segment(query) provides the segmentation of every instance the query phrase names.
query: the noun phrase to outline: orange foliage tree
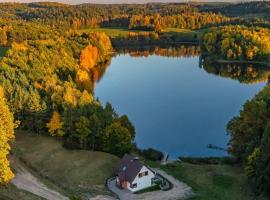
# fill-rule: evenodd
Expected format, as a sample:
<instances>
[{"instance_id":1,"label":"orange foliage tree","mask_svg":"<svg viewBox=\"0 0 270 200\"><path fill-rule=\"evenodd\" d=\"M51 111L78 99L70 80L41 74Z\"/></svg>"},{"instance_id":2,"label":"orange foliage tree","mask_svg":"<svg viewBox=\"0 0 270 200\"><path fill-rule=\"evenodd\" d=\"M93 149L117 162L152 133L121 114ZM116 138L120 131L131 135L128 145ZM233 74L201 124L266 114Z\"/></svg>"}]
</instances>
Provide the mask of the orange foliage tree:
<instances>
[{"instance_id":1,"label":"orange foliage tree","mask_svg":"<svg viewBox=\"0 0 270 200\"><path fill-rule=\"evenodd\" d=\"M83 69L87 71L88 71L95 66L98 61L99 57L99 53L98 48L90 44L91 45L86 46L81 53L80 58L80 64Z\"/></svg>"}]
</instances>

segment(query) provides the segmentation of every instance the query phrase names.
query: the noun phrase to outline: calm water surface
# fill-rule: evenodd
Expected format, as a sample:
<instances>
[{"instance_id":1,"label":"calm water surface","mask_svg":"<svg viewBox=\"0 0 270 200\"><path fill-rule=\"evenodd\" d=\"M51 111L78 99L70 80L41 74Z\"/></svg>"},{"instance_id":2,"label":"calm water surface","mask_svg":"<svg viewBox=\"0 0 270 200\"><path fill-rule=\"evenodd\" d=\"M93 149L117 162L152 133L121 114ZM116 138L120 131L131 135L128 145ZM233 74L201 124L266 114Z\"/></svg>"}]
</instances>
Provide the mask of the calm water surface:
<instances>
[{"instance_id":1,"label":"calm water surface","mask_svg":"<svg viewBox=\"0 0 270 200\"><path fill-rule=\"evenodd\" d=\"M127 114L135 126L136 130L136 136L135 141L140 148L146 148L151 147L156 148L164 152L168 152L173 159L179 156L219 156L226 155L225 152L209 149L206 145L211 144L222 147L226 147L229 138L226 132L226 124L233 116L238 115L239 111L246 100L250 99L259 91L263 88L265 82L249 84L239 82L230 78L226 78L206 72L204 69L199 67L199 56L184 58L186 57L177 58L156 56L142 57L133 57L123 54L113 58L111 63L101 80L96 84L95 93L102 103L110 102L119 114Z\"/></svg>"}]
</instances>

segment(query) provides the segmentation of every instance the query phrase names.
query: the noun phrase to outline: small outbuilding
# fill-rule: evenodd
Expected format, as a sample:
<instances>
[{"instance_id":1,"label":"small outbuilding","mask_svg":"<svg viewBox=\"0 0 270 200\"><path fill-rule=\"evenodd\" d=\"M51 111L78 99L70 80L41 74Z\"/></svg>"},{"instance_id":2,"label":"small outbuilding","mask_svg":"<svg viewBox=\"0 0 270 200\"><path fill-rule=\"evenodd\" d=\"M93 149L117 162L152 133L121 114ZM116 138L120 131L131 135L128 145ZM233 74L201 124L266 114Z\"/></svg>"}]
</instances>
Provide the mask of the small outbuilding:
<instances>
[{"instance_id":1,"label":"small outbuilding","mask_svg":"<svg viewBox=\"0 0 270 200\"><path fill-rule=\"evenodd\" d=\"M116 183L119 187L123 189L127 189L133 192L135 192L152 186L155 176L155 172L153 171L142 163L139 159L140 158L127 154L126 153L122 159L121 159L117 165L114 170L114 173L116 177Z\"/></svg>"}]
</instances>

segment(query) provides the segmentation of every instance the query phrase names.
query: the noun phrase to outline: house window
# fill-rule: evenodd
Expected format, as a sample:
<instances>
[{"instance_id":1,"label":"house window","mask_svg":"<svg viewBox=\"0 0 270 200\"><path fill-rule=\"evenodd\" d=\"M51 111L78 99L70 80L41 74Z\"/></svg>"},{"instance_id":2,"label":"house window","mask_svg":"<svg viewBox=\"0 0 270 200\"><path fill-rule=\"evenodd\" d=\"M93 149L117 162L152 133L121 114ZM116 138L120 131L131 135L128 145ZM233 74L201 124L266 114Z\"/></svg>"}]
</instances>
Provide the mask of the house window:
<instances>
[{"instance_id":1,"label":"house window","mask_svg":"<svg viewBox=\"0 0 270 200\"><path fill-rule=\"evenodd\" d=\"M133 183L135 184L132 184L131 188L137 188L137 183Z\"/></svg>"},{"instance_id":2,"label":"house window","mask_svg":"<svg viewBox=\"0 0 270 200\"><path fill-rule=\"evenodd\" d=\"M146 172L139 173L139 178L143 177L144 176L148 176L148 171L144 171Z\"/></svg>"}]
</instances>

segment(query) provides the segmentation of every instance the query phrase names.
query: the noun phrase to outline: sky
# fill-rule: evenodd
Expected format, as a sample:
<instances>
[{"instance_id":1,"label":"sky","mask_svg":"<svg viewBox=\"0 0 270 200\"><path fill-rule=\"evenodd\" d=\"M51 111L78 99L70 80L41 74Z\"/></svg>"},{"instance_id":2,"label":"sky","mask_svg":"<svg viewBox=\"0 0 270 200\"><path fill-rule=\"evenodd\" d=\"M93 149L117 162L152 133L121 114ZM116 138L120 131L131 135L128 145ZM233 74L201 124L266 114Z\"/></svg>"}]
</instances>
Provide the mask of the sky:
<instances>
[{"instance_id":1,"label":"sky","mask_svg":"<svg viewBox=\"0 0 270 200\"><path fill-rule=\"evenodd\" d=\"M139 3L156 2L184 2L188 0L0 0L0 2L21 2L25 3L32 2L49 1L59 2L63 3L72 4L91 3L102 3L100 4L107 3L105 4L114 3ZM217 1L215 2L226 1L235 1L233 0L201 0L202 2Z\"/></svg>"}]
</instances>

